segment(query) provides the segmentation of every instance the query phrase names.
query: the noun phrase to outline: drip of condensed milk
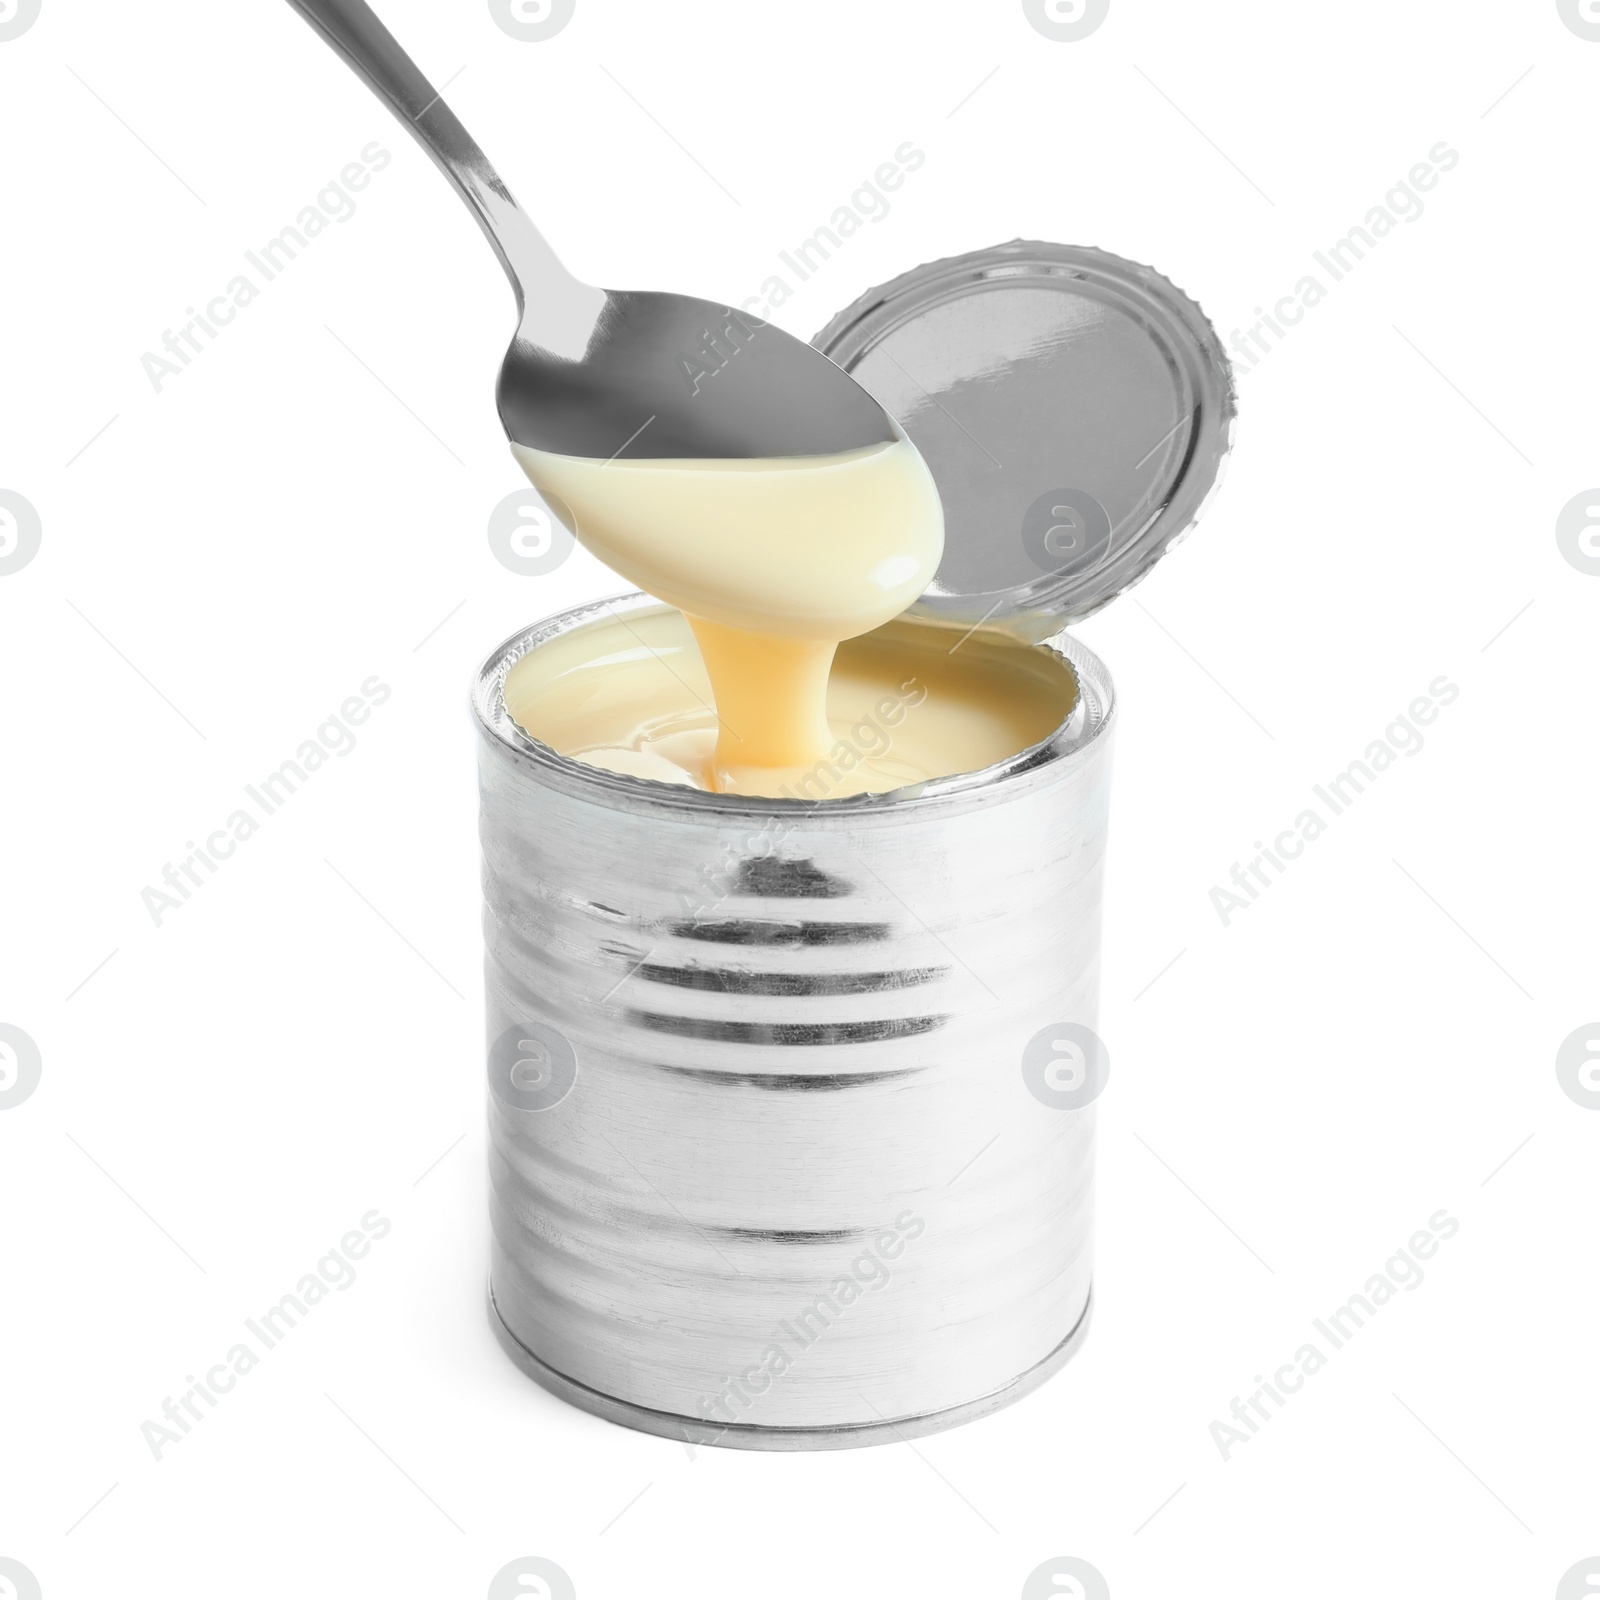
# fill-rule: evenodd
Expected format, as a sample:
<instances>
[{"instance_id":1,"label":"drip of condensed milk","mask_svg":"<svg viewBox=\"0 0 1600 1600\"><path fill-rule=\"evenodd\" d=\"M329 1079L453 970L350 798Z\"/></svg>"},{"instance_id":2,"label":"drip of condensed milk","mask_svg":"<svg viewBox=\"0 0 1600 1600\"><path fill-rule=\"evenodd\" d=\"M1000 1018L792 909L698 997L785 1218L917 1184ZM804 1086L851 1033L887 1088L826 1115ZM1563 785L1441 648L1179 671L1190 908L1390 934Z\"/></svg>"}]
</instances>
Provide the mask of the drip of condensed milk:
<instances>
[{"instance_id":1,"label":"drip of condensed milk","mask_svg":"<svg viewBox=\"0 0 1600 1600\"><path fill-rule=\"evenodd\" d=\"M623 771L729 792L776 795L827 756L838 743L828 704L830 673L838 646L895 618L927 588L943 552L943 516L936 485L915 446L902 436L890 442L832 456L773 460L612 460L568 457L513 444L513 452L549 505L594 555L642 589L682 611L693 630L714 702L717 732L712 758L681 761L640 747L641 761L585 759ZM890 769L875 775L868 763L840 792L899 787L909 780Z\"/></svg>"}]
</instances>

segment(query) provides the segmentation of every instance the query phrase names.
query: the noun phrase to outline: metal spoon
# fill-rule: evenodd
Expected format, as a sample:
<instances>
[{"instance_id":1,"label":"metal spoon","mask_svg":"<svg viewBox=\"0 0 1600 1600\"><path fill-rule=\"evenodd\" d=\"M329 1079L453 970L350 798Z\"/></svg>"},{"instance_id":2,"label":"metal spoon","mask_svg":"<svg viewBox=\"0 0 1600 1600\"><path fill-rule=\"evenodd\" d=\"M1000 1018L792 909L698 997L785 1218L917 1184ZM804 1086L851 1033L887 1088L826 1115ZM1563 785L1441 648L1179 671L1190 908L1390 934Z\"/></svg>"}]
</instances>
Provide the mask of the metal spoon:
<instances>
[{"instance_id":1,"label":"metal spoon","mask_svg":"<svg viewBox=\"0 0 1600 1600\"><path fill-rule=\"evenodd\" d=\"M554 452L600 459L746 458L826 455L898 438L893 420L857 382L811 346L761 320L719 302L668 293L602 290L582 283L566 270L461 123L363 0L289 0L419 141L473 211L511 279L521 319L498 376L497 404L507 435L515 443Z\"/></svg>"}]
</instances>

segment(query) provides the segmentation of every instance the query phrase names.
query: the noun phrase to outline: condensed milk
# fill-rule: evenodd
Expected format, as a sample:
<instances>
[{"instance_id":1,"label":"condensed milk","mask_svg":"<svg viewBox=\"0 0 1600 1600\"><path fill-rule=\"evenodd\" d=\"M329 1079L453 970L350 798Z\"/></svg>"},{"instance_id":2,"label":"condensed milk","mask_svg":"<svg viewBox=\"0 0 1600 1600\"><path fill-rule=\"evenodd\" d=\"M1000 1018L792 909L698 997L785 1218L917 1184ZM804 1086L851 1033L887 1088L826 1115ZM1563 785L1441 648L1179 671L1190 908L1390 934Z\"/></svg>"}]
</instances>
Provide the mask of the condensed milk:
<instances>
[{"instance_id":1,"label":"condensed milk","mask_svg":"<svg viewBox=\"0 0 1600 1600\"><path fill-rule=\"evenodd\" d=\"M831 457L778 460L598 460L567 457L513 445L514 453L552 508L593 554L649 593L680 609L692 629L704 671L686 670L709 686L686 708L684 664L648 675L632 727L608 729L606 737L565 708L559 749L612 770L724 792L779 795L836 749L847 759L853 747L839 736L836 719L856 720L892 689L906 693L912 668L895 666L884 648L857 660L853 674L830 693L830 675L838 645L887 623L927 589L943 554L943 522L937 487L915 446L904 438ZM995 746L993 739L969 743L973 695L960 696L943 752L938 729L948 699L922 685L918 776L942 776ZM892 789L908 781L904 765L882 765L873 751L842 767L834 793ZM714 747L705 749L697 711L714 709ZM568 686L593 686L594 667Z\"/></svg>"}]
</instances>

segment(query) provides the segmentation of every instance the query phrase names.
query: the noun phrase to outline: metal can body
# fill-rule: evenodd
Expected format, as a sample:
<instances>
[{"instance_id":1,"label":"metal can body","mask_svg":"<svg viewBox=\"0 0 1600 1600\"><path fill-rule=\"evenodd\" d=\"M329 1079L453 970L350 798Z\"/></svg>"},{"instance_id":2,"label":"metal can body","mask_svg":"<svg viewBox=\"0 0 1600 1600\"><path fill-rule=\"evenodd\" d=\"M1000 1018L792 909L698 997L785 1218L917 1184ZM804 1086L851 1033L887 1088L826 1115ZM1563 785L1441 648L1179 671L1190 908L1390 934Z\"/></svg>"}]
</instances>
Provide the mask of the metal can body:
<instances>
[{"instance_id":1,"label":"metal can body","mask_svg":"<svg viewBox=\"0 0 1600 1600\"><path fill-rule=\"evenodd\" d=\"M811 804L708 794L617 777L557 756L513 724L499 695L505 672L525 651L595 615L592 607L527 631L491 656L477 682L489 1052L494 1321L506 1349L542 1383L602 1416L692 1442L776 1449L849 1445L931 1431L1002 1406L1048 1376L1082 1338L1090 1297L1094 1105L1065 1109L1029 1088L1023 1056L1044 1029L1095 1024L1113 706L1105 668L1076 642L1058 643L1079 677L1079 705L1057 738L988 773L930 783L921 792Z\"/></svg>"}]
</instances>

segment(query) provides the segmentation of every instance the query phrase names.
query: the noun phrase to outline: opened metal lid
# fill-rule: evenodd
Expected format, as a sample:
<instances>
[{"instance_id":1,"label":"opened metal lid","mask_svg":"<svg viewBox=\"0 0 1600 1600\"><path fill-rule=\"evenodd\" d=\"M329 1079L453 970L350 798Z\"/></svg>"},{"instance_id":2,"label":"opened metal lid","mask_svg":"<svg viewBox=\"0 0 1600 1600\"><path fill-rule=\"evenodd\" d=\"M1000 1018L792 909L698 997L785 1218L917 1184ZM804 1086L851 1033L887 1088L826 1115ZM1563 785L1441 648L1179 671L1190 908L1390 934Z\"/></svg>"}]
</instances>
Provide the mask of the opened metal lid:
<instances>
[{"instance_id":1,"label":"opened metal lid","mask_svg":"<svg viewBox=\"0 0 1600 1600\"><path fill-rule=\"evenodd\" d=\"M1018 241L922 266L863 295L811 341L852 375L900 422L925 457L941 492L946 520L946 552L932 585L911 611L967 628L986 621L1037 641L1094 612L1142 578L1200 516L1230 446L1235 404L1231 367L1217 336L1198 306L1152 269L1091 248Z\"/></svg>"}]
</instances>

